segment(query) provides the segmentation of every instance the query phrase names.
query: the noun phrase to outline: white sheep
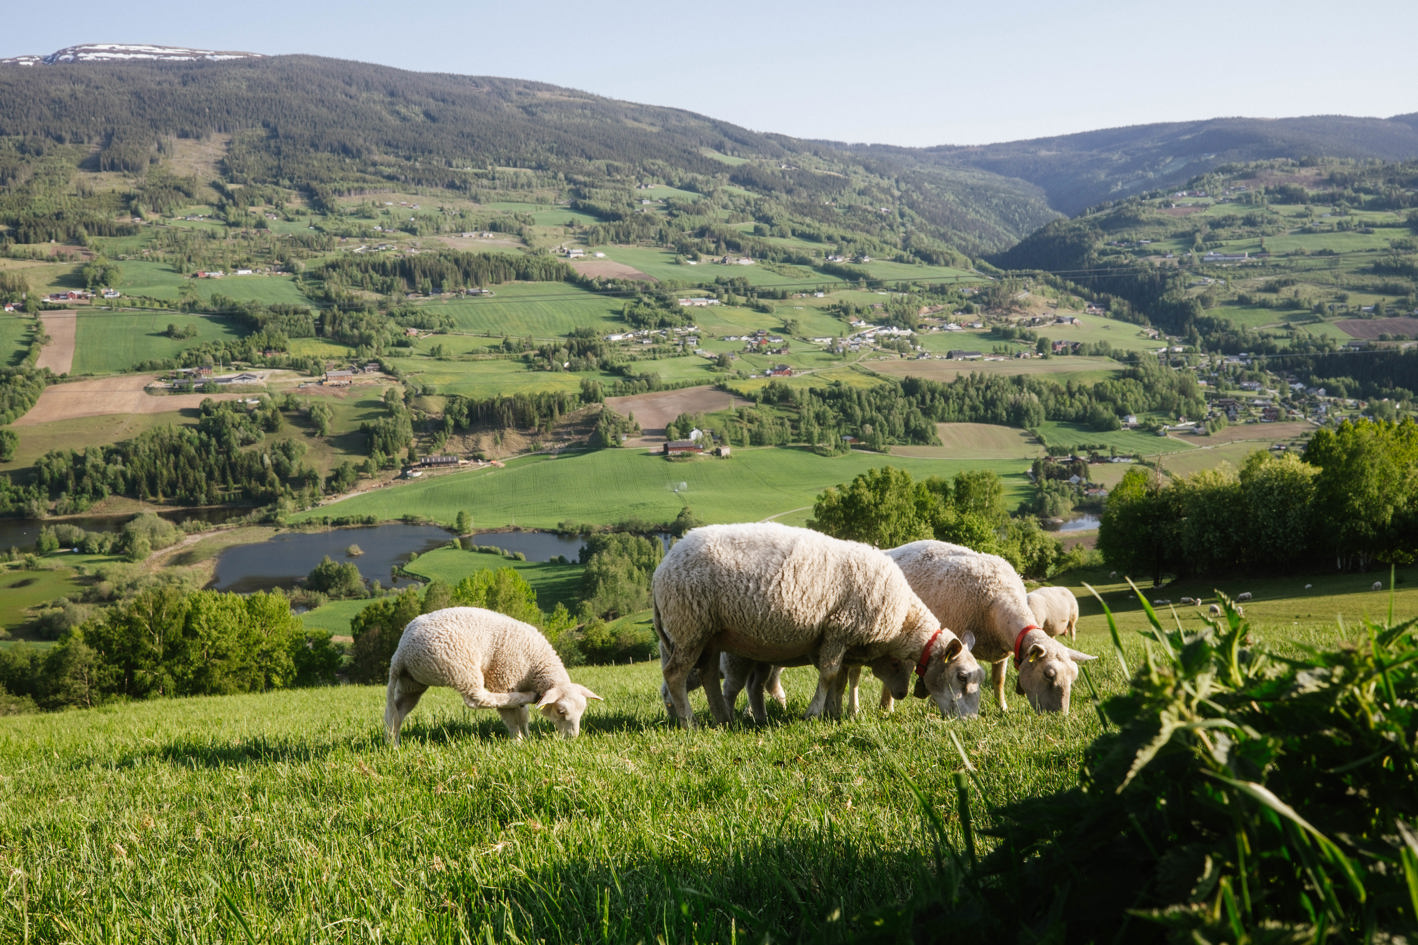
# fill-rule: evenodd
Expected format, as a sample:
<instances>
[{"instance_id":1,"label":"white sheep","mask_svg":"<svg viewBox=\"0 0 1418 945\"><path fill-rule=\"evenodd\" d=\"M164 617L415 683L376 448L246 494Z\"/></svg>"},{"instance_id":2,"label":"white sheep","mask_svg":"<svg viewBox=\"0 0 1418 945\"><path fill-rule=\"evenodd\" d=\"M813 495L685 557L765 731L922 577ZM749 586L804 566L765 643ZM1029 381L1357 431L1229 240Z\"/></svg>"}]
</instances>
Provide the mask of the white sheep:
<instances>
[{"instance_id":1,"label":"white sheep","mask_svg":"<svg viewBox=\"0 0 1418 945\"><path fill-rule=\"evenodd\" d=\"M1374 591L1379 591L1383 589L1383 583L1381 580L1373 582L1371 589Z\"/></svg>"},{"instance_id":2,"label":"white sheep","mask_svg":"<svg viewBox=\"0 0 1418 945\"><path fill-rule=\"evenodd\" d=\"M1222 613L1222 609L1219 604L1212 603L1209 608L1209 612L1211 616L1220 616Z\"/></svg>"},{"instance_id":3,"label":"white sheep","mask_svg":"<svg viewBox=\"0 0 1418 945\"><path fill-rule=\"evenodd\" d=\"M512 738L519 739L528 735L528 705L535 704L565 738L579 735L581 717L589 699L601 699L587 687L572 682L555 650L537 628L497 612L475 607L452 607L424 614L407 623L391 661L385 715L386 733L397 746L402 722L430 686L448 686L460 692L467 707L497 709Z\"/></svg>"},{"instance_id":4,"label":"white sheep","mask_svg":"<svg viewBox=\"0 0 1418 945\"><path fill-rule=\"evenodd\" d=\"M991 681L1002 711L1006 706L1004 688L1007 660L1013 656L1017 672L1016 692L1025 695L1036 711L1068 712L1072 685L1078 674L1077 663L1096 658L1063 645L1038 626L1029 605L1022 579L1006 559L948 543L924 539L892 549L886 553L898 564L911 586L943 624L975 638L973 651L980 662L992 662Z\"/></svg>"},{"instance_id":5,"label":"white sheep","mask_svg":"<svg viewBox=\"0 0 1418 945\"><path fill-rule=\"evenodd\" d=\"M1052 636L1058 637L1066 635L1071 639L1076 639L1076 628L1079 617L1079 606L1077 598L1068 588L1059 586L1040 587L1029 592L1026 599L1040 627Z\"/></svg>"},{"instance_id":6,"label":"white sheep","mask_svg":"<svg viewBox=\"0 0 1418 945\"><path fill-rule=\"evenodd\" d=\"M1252 598L1252 593L1248 591L1239 593L1236 598L1237 601L1250 601Z\"/></svg>"},{"instance_id":7,"label":"white sheep","mask_svg":"<svg viewBox=\"0 0 1418 945\"><path fill-rule=\"evenodd\" d=\"M730 719L716 671L719 652L726 651L764 663L785 664L807 659L818 667L819 680L806 717L841 717L846 664L869 664L901 699L905 697L911 665L922 678L916 694L932 696L943 715L977 715L982 671L964 642L940 623L911 589L899 570L881 551L865 544L836 539L811 530L772 523L744 523L694 528L668 551L653 575L654 623L660 642L662 669L670 701L682 726L694 725L686 694L690 670L698 665L712 715L721 723Z\"/></svg>"}]
</instances>

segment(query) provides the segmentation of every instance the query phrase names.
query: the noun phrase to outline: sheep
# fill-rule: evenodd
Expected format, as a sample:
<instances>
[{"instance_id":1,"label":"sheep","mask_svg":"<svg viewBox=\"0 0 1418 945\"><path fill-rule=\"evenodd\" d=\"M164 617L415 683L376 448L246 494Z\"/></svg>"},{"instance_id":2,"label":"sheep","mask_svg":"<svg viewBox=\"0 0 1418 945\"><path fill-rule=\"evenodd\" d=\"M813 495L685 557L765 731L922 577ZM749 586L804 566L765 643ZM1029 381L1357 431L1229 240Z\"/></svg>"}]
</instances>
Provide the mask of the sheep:
<instances>
[{"instance_id":1,"label":"sheep","mask_svg":"<svg viewBox=\"0 0 1418 945\"><path fill-rule=\"evenodd\" d=\"M720 724L730 719L716 671L720 650L765 663L786 664L808 659L818 667L819 683L805 714L809 718L841 716L846 663L869 664L898 698L905 698L911 665L920 677L915 694L931 696L944 717L977 715L983 673L964 641L938 622L885 553L868 545L833 538L814 531L770 522L704 526L691 530L667 552L652 577L654 627L660 640L661 664L669 698L680 724L689 729L694 723L687 697L688 673L698 664L712 715Z\"/></svg>"},{"instance_id":2,"label":"sheep","mask_svg":"<svg viewBox=\"0 0 1418 945\"><path fill-rule=\"evenodd\" d=\"M1237 601L1250 601L1252 598L1252 593L1248 591L1239 593L1236 598Z\"/></svg>"},{"instance_id":3,"label":"sheep","mask_svg":"<svg viewBox=\"0 0 1418 945\"><path fill-rule=\"evenodd\" d=\"M886 551L900 567L912 587L942 623L977 639L972 651L981 662L992 662L991 682L1002 712L1005 708L1004 684L1007 659L1013 654L1017 674L1016 692L1025 695L1035 710L1068 713L1071 687L1079 672L1076 663L1096 658L1072 649L1052 638L1035 623L1021 577L1005 559L948 543L924 539Z\"/></svg>"},{"instance_id":4,"label":"sheep","mask_svg":"<svg viewBox=\"0 0 1418 945\"><path fill-rule=\"evenodd\" d=\"M1210 605L1209 610L1210 615L1214 617L1222 615L1222 609L1219 604L1214 603Z\"/></svg>"},{"instance_id":5,"label":"sheep","mask_svg":"<svg viewBox=\"0 0 1418 945\"><path fill-rule=\"evenodd\" d=\"M576 738L588 699L602 699L588 688L571 681L556 651L537 628L494 611L473 607L450 607L418 616L406 625L390 664L385 717L386 734L397 747L402 722L430 686L447 686L458 690L467 706L496 708L513 740L528 735L528 705L535 704L565 738Z\"/></svg>"},{"instance_id":6,"label":"sheep","mask_svg":"<svg viewBox=\"0 0 1418 945\"><path fill-rule=\"evenodd\" d=\"M1380 579L1380 581L1375 581L1370 588L1374 591L1379 591L1383 589L1383 583Z\"/></svg>"},{"instance_id":7,"label":"sheep","mask_svg":"<svg viewBox=\"0 0 1418 945\"><path fill-rule=\"evenodd\" d=\"M1027 602L1040 627L1052 636L1057 637L1066 635L1071 639L1076 639L1076 629L1079 616L1079 607L1077 598L1068 588L1057 586L1037 588L1027 594Z\"/></svg>"}]
</instances>

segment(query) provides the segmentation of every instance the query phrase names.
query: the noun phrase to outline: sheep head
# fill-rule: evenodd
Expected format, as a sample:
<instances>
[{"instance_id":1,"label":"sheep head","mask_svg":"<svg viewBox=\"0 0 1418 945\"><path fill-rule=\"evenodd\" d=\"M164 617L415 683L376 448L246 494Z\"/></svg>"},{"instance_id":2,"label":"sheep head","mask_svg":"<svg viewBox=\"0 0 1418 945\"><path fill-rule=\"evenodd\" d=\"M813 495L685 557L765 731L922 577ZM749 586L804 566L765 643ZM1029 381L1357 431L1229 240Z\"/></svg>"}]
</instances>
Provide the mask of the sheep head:
<instances>
[{"instance_id":1,"label":"sheep head","mask_svg":"<svg viewBox=\"0 0 1418 945\"><path fill-rule=\"evenodd\" d=\"M550 720L562 736L573 739L579 734L581 718L590 699L601 700L602 698L586 687L572 682L555 684L543 694L536 704L546 718Z\"/></svg>"},{"instance_id":2,"label":"sheep head","mask_svg":"<svg viewBox=\"0 0 1418 945\"><path fill-rule=\"evenodd\" d=\"M913 694L919 698L932 697L945 718L978 716L984 672L971 652L975 641L973 635L966 633L963 639L942 628L941 633L928 644L917 667L918 677Z\"/></svg>"},{"instance_id":3,"label":"sheep head","mask_svg":"<svg viewBox=\"0 0 1418 945\"><path fill-rule=\"evenodd\" d=\"M1097 658L1067 647L1034 628L1037 633L1029 634L1030 628L1026 627L1021 633L1016 652L1016 692L1026 697L1036 712L1056 712L1067 714L1070 707L1071 689L1079 674L1078 663Z\"/></svg>"}]
</instances>

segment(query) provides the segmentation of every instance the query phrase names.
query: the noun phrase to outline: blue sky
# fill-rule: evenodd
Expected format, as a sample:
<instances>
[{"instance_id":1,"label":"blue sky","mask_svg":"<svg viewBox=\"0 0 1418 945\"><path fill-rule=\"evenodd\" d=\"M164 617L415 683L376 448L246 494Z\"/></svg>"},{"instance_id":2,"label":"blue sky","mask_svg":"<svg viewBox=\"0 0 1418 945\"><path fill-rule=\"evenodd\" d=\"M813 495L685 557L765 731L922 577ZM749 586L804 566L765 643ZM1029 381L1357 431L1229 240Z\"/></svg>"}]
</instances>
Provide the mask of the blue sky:
<instances>
[{"instance_id":1,"label":"blue sky","mask_svg":"<svg viewBox=\"0 0 1418 945\"><path fill-rule=\"evenodd\" d=\"M277 54L304 53L425 71L531 79L634 102L682 108L757 130L801 137L917 146L990 143L1137 124L1231 116L1269 118L1324 114L1382 117L1418 112L1418 59L1409 47L1418 30L1418 4L1411 0L1233 0L1167 4L1134 0L985 0L973 3L876 0L765 0L749 4L676 4L658 0L543 0L537 4L495 0L317 3L263 0L235 3L73 0L61 5L15 3L0 22L0 57L51 52L81 42L134 42Z\"/></svg>"}]
</instances>

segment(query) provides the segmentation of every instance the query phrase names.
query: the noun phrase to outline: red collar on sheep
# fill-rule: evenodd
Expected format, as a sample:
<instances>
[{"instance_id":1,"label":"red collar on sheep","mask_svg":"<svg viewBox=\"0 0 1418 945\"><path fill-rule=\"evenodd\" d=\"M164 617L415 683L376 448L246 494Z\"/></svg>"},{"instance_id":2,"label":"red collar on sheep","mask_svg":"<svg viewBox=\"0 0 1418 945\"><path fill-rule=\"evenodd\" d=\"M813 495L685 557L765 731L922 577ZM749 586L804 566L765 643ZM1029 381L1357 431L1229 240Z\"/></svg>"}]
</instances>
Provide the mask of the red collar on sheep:
<instances>
[{"instance_id":1,"label":"red collar on sheep","mask_svg":"<svg viewBox=\"0 0 1418 945\"><path fill-rule=\"evenodd\" d=\"M945 628L941 627L929 638L923 649L915 669L916 674L923 677L927 668L932 650L935 642Z\"/></svg>"},{"instance_id":2,"label":"red collar on sheep","mask_svg":"<svg viewBox=\"0 0 1418 945\"><path fill-rule=\"evenodd\" d=\"M1020 648L1026 635L1032 630L1038 630L1042 628L1034 624L1030 624L1025 626L1018 634L1015 641L1013 651L1015 668L1018 669L1022 661L1022 657L1020 652Z\"/></svg>"}]
</instances>

